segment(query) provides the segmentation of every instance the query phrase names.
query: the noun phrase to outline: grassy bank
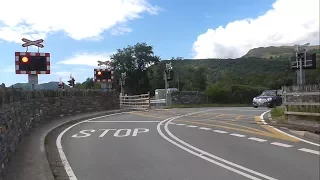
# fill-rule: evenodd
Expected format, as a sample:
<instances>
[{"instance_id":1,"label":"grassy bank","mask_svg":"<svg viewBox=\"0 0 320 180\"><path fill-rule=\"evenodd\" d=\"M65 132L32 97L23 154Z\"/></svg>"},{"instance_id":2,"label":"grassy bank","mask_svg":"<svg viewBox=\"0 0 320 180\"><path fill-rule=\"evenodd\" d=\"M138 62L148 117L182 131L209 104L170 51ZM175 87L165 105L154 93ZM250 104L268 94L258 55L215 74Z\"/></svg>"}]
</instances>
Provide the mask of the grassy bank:
<instances>
[{"instance_id":1,"label":"grassy bank","mask_svg":"<svg viewBox=\"0 0 320 180\"><path fill-rule=\"evenodd\" d=\"M280 123L287 123L287 120L284 114L284 107L275 107L277 108L272 108L270 113L272 118L272 119Z\"/></svg>"},{"instance_id":2,"label":"grassy bank","mask_svg":"<svg viewBox=\"0 0 320 180\"><path fill-rule=\"evenodd\" d=\"M247 104L186 104L184 105L173 105L166 107L169 108L193 108L210 107L251 107L251 105Z\"/></svg>"}]
</instances>

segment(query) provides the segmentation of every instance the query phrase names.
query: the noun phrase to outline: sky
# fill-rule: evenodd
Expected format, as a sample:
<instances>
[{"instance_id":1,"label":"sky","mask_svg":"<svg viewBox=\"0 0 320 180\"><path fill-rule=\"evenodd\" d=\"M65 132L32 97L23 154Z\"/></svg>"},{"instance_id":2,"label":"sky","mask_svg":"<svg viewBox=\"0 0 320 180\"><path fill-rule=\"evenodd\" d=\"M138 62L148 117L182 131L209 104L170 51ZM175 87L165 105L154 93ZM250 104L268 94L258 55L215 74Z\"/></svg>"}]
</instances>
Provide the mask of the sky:
<instances>
[{"instance_id":1,"label":"sky","mask_svg":"<svg viewBox=\"0 0 320 180\"><path fill-rule=\"evenodd\" d=\"M56 0L52 1L46 0L14 0L6 1L2 0L0 4L0 83L4 83L8 86L17 83L24 83L28 81L27 75L15 75L14 56L15 52L23 52L27 50L21 46L23 37L31 40L44 39L43 47L40 52L51 53L51 75L39 75L39 83L62 80L68 81L71 73L77 82L82 82L89 77L93 77L93 69L97 67L97 61L107 61L116 50L140 42L145 42L154 47L154 53L164 60L174 57L180 57L192 59L209 58L237 58L246 54L250 49L258 47L304 44L308 42L312 45L319 45L319 0L185 0L89 0ZM37 52L36 47L29 47L29 52Z\"/></svg>"}]
</instances>

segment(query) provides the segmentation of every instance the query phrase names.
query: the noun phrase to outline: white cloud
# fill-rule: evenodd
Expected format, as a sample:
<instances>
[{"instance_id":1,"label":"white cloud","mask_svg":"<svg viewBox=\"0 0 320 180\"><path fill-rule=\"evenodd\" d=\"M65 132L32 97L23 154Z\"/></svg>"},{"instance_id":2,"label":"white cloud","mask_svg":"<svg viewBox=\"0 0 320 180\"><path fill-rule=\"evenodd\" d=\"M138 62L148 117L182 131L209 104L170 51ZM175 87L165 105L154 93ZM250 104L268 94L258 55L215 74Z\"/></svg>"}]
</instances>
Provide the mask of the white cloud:
<instances>
[{"instance_id":1,"label":"white cloud","mask_svg":"<svg viewBox=\"0 0 320 180\"><path fill-rule=\"evenodd\" d=\"M101 61L109 61L110 59L110 55L114 54L112 53L77 53L73 55L73 56L66 59L57 63L58 64L75 65L79 65L96 66L94 67L98 66L98 60Z\"/></svg>"},{"instance_id":2,"label":"white cloud","mask_svg":"<svg viewBox=\"0 0 320 180\"><path fill-rule=\"evenodd\" d=\"M251 19L247 19L231 22L224 27L219 27L215 29L208 29L206 33L199 35L193 45L194 58L236 58L245 55L251 48L260 47L302 44L309 42L314 45L319 44L319 0L278 0L273 4L273 8L261 16Z\"/></svg>"},{"instance_id":3,"label":"white cloud","mask_svg":"<svg viewBox=\"0 0 320 180\"><path fill-rule=\"evenodd\" d=\"M50 1L34 0L12 0L0 2L0 39L11 42L21 43L21 37L34 40L34 39L45 38L49 33L53 33L58 31L62 31L75 40L92 39L96 40L101 39L101 35L105 30L114 29L112 31L129 32L128 28L123 31L123 28L117 29L117 26L126 27L126 22L136 19L141 17L141 13L147 12L150 14L157 14L159 8L150 4L147 0L94 0L90 1L84 0L69 0L65 1L61 0Z\"/></svg>"}]
</instances>

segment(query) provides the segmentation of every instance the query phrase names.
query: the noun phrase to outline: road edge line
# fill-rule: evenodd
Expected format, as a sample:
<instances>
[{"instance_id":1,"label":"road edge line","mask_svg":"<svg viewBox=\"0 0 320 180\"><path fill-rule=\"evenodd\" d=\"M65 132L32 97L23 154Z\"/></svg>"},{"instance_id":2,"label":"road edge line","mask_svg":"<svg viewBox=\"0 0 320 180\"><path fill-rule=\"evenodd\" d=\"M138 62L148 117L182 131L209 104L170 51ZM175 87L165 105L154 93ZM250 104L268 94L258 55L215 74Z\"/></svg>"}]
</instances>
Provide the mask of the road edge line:
<instances>
[{"instance_id":1,"label":"road edge line","mask_svg":"<svg viewBox=\"0 0 320 180\"><path fill-rule=\"evenodd\" d=\"M88 119L81 121L70 126L63 130L58 136L56 140L56 147L57 147L60 158L66 172L69 178L69 180L78 180L71 167L63 150L63 148L61 142L62 136L69 130L75 126L76 126L83 123L88 121L105 117L117 115L122 114L128 113L126 112L119 112L121 113L116 113L104 115ZM68 122L62 123L59 125L51 129L48 134L53 130L58 127L70 122L69 120ZM42 145L39 147L42 148ZM71 121L73 121L72 119ZM44 150L44 147L43 148Z\"/></svg>"},{"instance_id":2,"label":"road edge line","mask_svg":"<svg viewBox=\"0 0 320 180\"><path fill-rule=\"evenodd\" d=\"M160 122L157 126L157 130L160 135L166 140L174 145L187 152L198 157L214 164L223 168L234 172L245 177L249 178L253 180L262 180L260 179L255 177L251 175L241 171L222 163L209 158L204 156L203 155L196 152L191 149L189 149L180 144L179 144L176 142L167 137L161 130L161 125L167 121L173 120L178 118L180 117L173 117L166 119Z\"/></svg>"},{"instance_id":3,"label":"road edge line","mask_svg":"<svg viewBox=\"0 0 320 180\"><path fill-rule=\"evenodd\" d=\"M253 170L237 164L222 158L209 153L187 143L173 135L169 130L167 124L173 120L175 119L171 119L169 120L168 120L164 127L167 134L172 138L184 145L194 150L199 152L204 155L206 155L218 161L220 161L226 164L237 168L243 170L239 172L241 172L247 174L247 173L251 173L259 177L261 177L270 180L277 180L277 179L266 175ZM251 176L257 179L260 179L253 176ZM239 171L238 169L237 171ZM247 177L246 175L245 177ZM242 172L243 171L245 172Z\"/></svg>"},{"instance_id":4,"label":"road edge line","mask_svg":"<svg viewBox=\"0 0 320 180\"><path fill-rule=\"evenodd\" d=\"M310 141L308 141L306 140L295 136L282 131L280 129L276 128L273 126L272 126L265 122L264 118L262 117L267 113L271 111L272 110L267 110L269 111L266 111L260 115L260 119L263 124L267 125L277 131L288 136L304 142L306 143L320 147L320 144L314 143Z\"/></svg>"}]
</instances>

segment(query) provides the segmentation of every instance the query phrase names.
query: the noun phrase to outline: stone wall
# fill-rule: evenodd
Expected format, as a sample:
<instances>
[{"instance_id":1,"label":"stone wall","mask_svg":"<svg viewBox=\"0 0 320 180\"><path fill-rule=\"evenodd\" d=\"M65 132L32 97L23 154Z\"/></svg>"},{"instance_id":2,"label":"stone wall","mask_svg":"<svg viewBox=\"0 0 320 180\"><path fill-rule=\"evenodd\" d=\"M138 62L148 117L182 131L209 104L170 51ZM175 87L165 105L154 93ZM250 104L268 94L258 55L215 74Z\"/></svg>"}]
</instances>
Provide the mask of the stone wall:
<instances>
[{"instance_id":1,"label":"stone wall","mask_svg":"<svg viewBox=\"0 0 320 180\"><path fill-rule=\"evenodd\" d=\"M169 100L172 101L169 103L173 105L176 104L204 104L208 103L208 97L204 94L199 92L193 91L175 91L171 93L170 96Z\"/></svg>"},{"instance_id":2,"label":"stone wall","mask_svg":"<svg viewBox=\"0 0 320 180\"><path fill-rule=\"evenodd\" d=\"M77 90L69 91L38 91L34 92L9 89L0 89L0 177L10 157L15 151L15 149L20 141L30 130L32 128L36 127L38 124L53 120L64 116L68 116L76 113L100 111L106 110L119 109L119 95L113 92L93 91L81 91Z\"/></svg>"}]
</instances>

